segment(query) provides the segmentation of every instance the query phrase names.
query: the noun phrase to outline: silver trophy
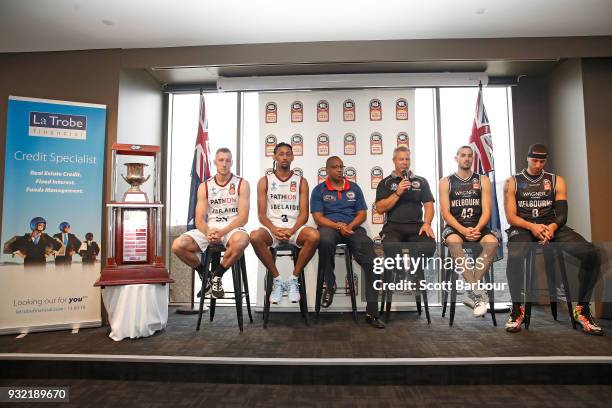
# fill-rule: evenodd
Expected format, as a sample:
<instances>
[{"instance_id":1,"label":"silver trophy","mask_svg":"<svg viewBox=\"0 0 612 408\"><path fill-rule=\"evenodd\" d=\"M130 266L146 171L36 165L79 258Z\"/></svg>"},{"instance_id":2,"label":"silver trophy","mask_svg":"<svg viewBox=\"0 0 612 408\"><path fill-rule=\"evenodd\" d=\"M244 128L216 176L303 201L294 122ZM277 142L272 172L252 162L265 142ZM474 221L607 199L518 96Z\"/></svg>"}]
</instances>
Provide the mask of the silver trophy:
<instances>
[{"instance_id":1,"label":"silver trophy","mask_svg":"<svg viewBox=\"0 0 612 408\"><path fill-rule=\"evenodd\" d=\"M144 177L144 167L149 165L142 163L137 163L133 162L131 163L125 163L127 170L127 176L121 175L122 178L131 186L128 191L125 192L123 200L125 202L148 202L147 194L140 189L140 186L146 182L150 177L150 175Z\"/></svg>"}]
</instances>

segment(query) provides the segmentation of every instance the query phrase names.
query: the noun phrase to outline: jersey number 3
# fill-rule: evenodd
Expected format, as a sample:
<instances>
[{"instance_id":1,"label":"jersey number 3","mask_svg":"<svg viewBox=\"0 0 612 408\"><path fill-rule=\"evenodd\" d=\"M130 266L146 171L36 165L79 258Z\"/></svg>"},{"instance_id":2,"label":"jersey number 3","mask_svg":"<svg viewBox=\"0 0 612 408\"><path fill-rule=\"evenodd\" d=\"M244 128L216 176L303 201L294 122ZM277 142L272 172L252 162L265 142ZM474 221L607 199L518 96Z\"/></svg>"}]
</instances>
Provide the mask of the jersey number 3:
<instances>
[{"instance_id":1,"label":"jersey number 3","mask_svg":"<svg viewBox=\"0 0 612 408\"><path fill-rule=\"evenodd\" d=\"M285 223L289 221L288 218L289 217L285 214L282 214L281 217L282 222L286 222Z\"/></svg>"}]
</instances>

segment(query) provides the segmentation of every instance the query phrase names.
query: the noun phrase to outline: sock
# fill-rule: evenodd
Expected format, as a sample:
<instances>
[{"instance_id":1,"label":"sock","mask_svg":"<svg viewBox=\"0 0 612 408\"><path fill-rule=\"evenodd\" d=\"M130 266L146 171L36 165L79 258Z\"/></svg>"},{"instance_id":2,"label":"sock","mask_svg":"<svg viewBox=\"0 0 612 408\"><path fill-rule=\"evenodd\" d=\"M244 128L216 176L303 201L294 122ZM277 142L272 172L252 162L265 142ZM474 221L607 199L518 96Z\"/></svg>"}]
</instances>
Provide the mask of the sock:
<instances>
[{"instance_id":1,"label":"sock","mask_svg":"<svg viewBox=\"0 0 612 408\"><path fill-rule=\"evenodd\" d=\"M198 266L194 268L200 275L202 278L204 275L205 269L203 264L199 264Z\"/></svg>"},{"instance_id":2,"label":"sock","mask_svg":"<svg viewBox=\"0 0 612 408\"><path fill-rule=\"evenodd\" d=\"M220 263L215 270L214 269L213 276L215 276L222 277L223 275L229 268L225 267L223 267Z\"/></svg>"}]
</instances>

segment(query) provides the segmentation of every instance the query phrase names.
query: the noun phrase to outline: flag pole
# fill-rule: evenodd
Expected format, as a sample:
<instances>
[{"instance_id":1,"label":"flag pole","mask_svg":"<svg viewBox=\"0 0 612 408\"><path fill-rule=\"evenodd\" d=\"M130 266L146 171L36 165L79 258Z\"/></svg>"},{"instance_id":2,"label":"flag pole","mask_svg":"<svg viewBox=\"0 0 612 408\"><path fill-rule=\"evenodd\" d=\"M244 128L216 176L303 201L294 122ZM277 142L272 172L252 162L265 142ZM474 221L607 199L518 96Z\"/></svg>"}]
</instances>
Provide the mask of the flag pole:
<instances>
[{"instance_id":1,"label":"flag pole","mask_svg":"<svg viewBox=\"0 0 612 408\"><path fill-rule=\"evenodd\" d=\"M197 309L195 306L195 280L196 270L193 268L191 268L190 279L190 303L188 307L182 307L176 309L176 313L179 314L191 315L199 313L199 306ZM198 116L199 114L198 122L201 120L202 112L203 88L201 87L199 92L199 96L200 106ZM192 163L191 175L192 180L194 176L193 172L196 171ZM189 229L189 225L191 214L188 214L187 227ZM204 312L208 311L208 307L205 304L203 310ZM194 152L194 162L196 156ZM199 136L199 129L198 131L198 138ZM195 219L194 221L194 227L195 225ZM201 296L205 296L202 293ZM196 143L197 145L197 138Z\"/></svg>"}]
</instances>

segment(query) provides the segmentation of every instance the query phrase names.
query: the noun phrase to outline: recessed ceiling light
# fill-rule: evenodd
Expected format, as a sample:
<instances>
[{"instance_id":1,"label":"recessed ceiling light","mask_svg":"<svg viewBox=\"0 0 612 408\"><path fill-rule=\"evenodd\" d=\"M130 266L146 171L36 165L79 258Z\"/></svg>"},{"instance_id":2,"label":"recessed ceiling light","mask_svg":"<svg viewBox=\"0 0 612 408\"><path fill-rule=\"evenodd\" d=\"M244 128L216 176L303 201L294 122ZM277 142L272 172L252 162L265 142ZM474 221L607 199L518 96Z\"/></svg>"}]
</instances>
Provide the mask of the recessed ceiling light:
<instances>
[{"instance_id":1,"label":"recessed ceiling light","mask_svg":"<svg viewBox=\"0 0 612 408\"><path fill-rule=\"evenodd\" d=\"M478 8L475 13L479 15L481 15L485 13L486 12L486 8Z\"/></svg>"},{"instance_id":2,"label":"recessed ceiling light","mask_svg":"<svg viewBox=\"0 0 612 408\"><path fill-rule=\"evenodd\" d=\"M105 25L109 26L113 26L115 24L114 22L110 20L105 19L101 22Z\"/></svg>"}]
</instances>

